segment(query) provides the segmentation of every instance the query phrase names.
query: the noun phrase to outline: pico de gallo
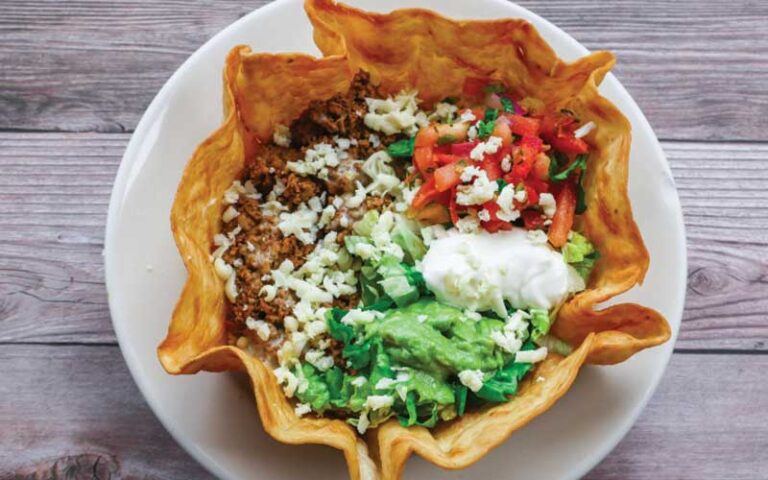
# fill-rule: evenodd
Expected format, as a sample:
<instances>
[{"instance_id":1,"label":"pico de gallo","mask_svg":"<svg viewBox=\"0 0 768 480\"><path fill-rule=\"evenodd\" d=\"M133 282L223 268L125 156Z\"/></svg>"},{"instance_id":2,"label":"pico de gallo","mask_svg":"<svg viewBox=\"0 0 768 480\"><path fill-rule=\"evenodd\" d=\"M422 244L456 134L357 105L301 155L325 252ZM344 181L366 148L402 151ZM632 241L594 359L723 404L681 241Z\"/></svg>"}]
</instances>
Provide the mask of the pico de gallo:
<instances>
[{"instance_id":1,"label":"pico de gallo","mask_svg":"<svg viewBox=\"0 0 768 480\"><path fill-rule=\"evenodd\" d=\"M549 242L556 248L566 244L576 215L585 212L583 180L590 148L584 138L596 125L592 122L582 123L572 111L544 112L542 103L532 98L517 99L502 85L484 79L468 78L465 83L461 100L448 99L444 102L456 105L455 114L442 117L421 128L415 137L390 145L388 151L392 157L410 156L416 171L423 182L410 205L419 221L431 223L449 223L459 226L462 218L476 219L483 229L491 233L512 229L516 225L529 230L542 229L547 231Z\"/></svg>"}]
</instances>

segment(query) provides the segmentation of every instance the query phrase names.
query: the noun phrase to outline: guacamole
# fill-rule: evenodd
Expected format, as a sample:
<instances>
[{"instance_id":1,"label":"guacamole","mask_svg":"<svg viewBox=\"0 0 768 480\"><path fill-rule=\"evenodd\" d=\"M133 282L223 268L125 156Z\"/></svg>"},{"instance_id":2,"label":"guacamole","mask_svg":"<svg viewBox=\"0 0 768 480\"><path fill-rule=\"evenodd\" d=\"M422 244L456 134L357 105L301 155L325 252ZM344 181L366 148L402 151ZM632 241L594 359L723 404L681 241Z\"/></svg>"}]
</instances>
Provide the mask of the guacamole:
<instances>
[{"instance_id":1,"label":"guacamole","mask_svg":"<svg viewBox=\"0 0 768 480\"><path fill-rule=\"evenodd\" d=\"M506 321L456 309L427 297L403 307L389 308L384 312L334 309L327 313L327 324L330 335L344 346L342 352L347 368L334 367L324 372L307 363L296 369L301 384L296 393L298 400L315 411L327 415L345 417L361 431L396 415L403 426L418 425L432 427L441 419L446 420L463 414L468 402L503 402L516 392L518 383L531 368L531 363L515 363L515 354L504 350L492 338L505 333ZM522 324L522 350L532 350L536 347L528 339L528 322ZM467 382L474 377L476 385Z\"/></svg>"}]
</instances>

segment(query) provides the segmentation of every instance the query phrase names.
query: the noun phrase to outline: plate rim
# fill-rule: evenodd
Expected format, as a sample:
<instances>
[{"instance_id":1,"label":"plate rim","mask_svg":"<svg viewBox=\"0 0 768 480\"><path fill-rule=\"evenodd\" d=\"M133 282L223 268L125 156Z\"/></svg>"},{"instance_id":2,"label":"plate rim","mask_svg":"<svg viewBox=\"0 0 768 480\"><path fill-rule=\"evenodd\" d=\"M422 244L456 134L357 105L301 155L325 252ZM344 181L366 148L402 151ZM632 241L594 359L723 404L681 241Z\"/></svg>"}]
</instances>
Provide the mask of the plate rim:
<instances>
[{"instance_id":1,"label":"plate rim","mask_svg":"<svg viewBox=\"0 0 768 480\"><path fill-rule=\"evenodd\" d=\"M217 40L238 29L241 25L256 21L258 17L280 7L292 0L277 0L259 7L224 27L208 39L189 56L165 82L142 115L127 145L116 174L110 197L104 237L104 274L111 320L119 348L133 380L154 415L179 446L210 473L220 478L232 478L229 472L207 454L204 449L182 435L175 425L162 416L158 399L150 395L151 389L146 377L142 375L138 359L123 345L128 341L115 312L117 311L115 296L110 293L113 282L113 240L119 220L122 205L129 183L128 172L138 161L137 155L150 128L157 120L173 91L176 84L196 62L215 46ZM654 130L633 97L611 71L605 78L603 84L609 83L625 101L621 112L641 124L636 126L648 131L651 135L653 153L661 162L665 174L670 180L669 187L674 198L675 222L678 226L681 241L676 254L680 258L681 268L680 290L677 296L678 309L668 320L672 328L668 349L657 354L667 356L652 375L650 386L630 414L625 416L623 423L613 430L599 451L579 462L569 478L576 479L586 474L606 458L616 447L634 425L658 387L671 359L682 322L687 288L687 244L685 227L680 200L668 160ZM591 52L568 33L550 21L513 1L501 0L486 0L509 8L522 10L539 31L548 30L583 55Z\"/></svg>"}]
</instances>

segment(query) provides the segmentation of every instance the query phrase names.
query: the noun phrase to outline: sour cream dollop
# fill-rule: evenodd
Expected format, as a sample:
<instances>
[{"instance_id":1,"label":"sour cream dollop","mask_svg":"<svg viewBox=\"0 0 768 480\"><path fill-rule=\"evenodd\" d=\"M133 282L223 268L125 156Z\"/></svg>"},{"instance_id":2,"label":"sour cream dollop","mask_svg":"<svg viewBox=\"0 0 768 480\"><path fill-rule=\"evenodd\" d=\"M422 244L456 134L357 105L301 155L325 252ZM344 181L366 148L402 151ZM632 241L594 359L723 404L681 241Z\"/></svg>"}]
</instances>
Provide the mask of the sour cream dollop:
<instances>
[{"instance_id":1,"label":"sour cream dollop","mask_svg":"<svg viewBox=\"0 0 768 480\"><path fill-rule=\"evenodd\" d=\"M426 255L420 264L420 268L428 287L436 296L439 301L459 308L480 311L492 310L502 317L508 315L504 300L517 309L538 308L549 310L562 302L572 293L585 289L584 282L575 270L566 262L561 254L550 247L545 237L518 228L508 231L491 234L486 232L469 234L458 233L433 240Z\"/></svg>"}]
</instances>

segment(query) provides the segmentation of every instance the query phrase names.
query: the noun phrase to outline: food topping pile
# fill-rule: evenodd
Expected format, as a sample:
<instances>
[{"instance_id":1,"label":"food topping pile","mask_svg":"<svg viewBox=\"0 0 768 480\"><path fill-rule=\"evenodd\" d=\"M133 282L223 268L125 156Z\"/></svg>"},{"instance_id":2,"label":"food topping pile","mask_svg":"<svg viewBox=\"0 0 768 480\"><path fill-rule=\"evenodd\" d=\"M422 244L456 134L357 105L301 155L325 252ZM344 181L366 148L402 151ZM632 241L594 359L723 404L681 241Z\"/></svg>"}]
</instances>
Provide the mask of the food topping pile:
<instances>
[{"instance_id":1,"label":"food topping pile","mask_svg":"<svg viewBox=\"0 0 768 480\"><path fill-rule=\"evenodd\" d=\"M223 196L222 232L213 238L212 260L231 306L227 325L231 343L268 362L287 396L296 400L295 413L347 419L361 433L394 416L404 425L433 426L483 404L508 401L526 375L551 352L566 355L571 347L548 333L560 305L574 293L583 290L599 254L585 236L573 230L575 216L586 210L583 183L590 148L586 139L596 124L581 121L568 111L550 112L535 98L516 98L501 85L482 79L468 78L460 97L446 99L423 111L416 91L404 91L390 97L381 93L365 72L359 72L346 93L313 103L290 125L276 126L272 143L261 146L239 180Z\"/></svg>"}]
</instances>

